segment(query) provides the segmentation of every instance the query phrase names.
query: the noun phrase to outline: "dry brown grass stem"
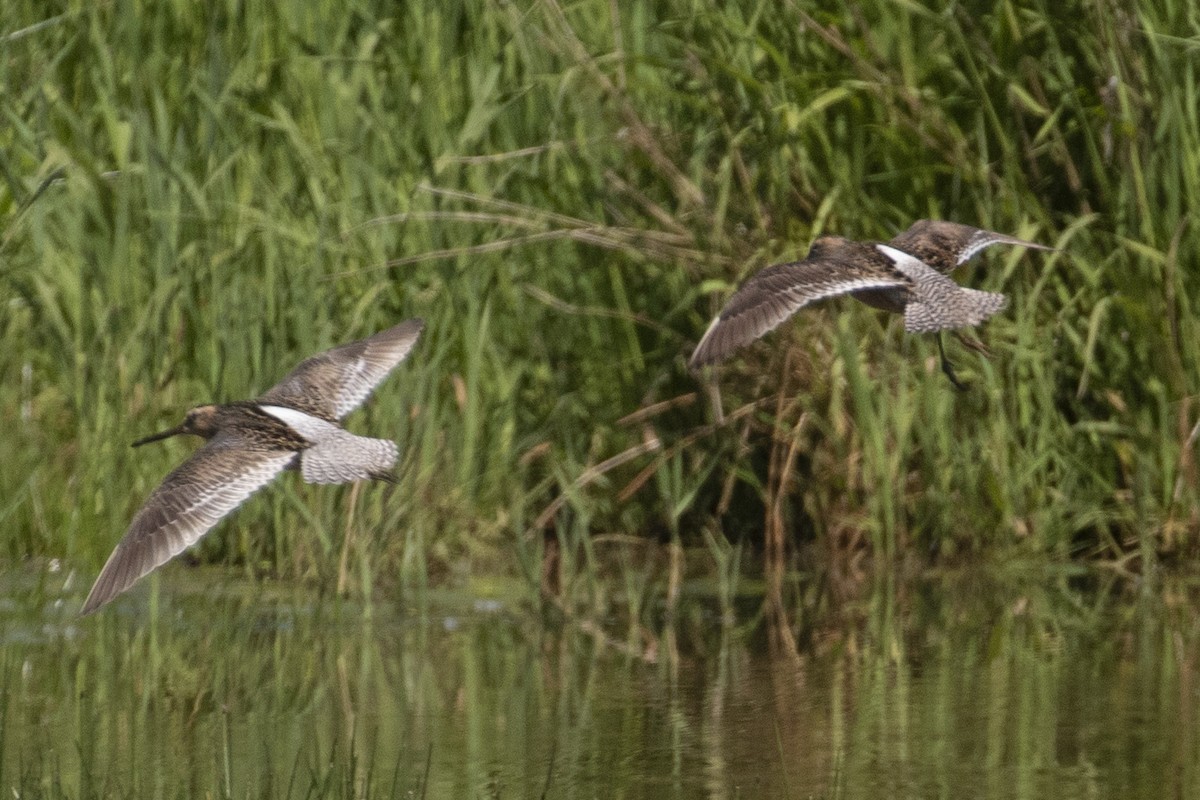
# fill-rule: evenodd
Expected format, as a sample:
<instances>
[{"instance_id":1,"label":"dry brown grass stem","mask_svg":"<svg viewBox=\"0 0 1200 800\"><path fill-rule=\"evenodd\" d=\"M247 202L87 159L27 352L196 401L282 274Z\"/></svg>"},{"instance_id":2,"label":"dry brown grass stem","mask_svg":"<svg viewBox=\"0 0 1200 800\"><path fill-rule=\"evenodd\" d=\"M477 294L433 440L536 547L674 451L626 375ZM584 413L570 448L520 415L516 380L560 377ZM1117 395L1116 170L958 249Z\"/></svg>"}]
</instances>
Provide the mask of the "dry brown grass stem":
<instances>
[{"instance_id":1,"label":"dry brown grass stem","mask_svg":"<svg viewBox=\"0 0 1200 800\"><path fill-rule=\"evenodd\" d=\"M610 471L642 455L658 451L662 446L661 441L657 437L633 446L593 466L587 468L557 497L539 514L533 526L535 530L545 529L568 499L571 494L600 478Z\"/></svg>"},{"instance_id":2,"label":"dry brown grass stem","mask_svg":"<svg viewBox=\"0 0 1200 800\"><path fill-rule=\"evenodd\" d=\"M699 396L696 392L690 392L669 399L657 402L639 409L620 418L615 422L619 426L627 426L640 423L673 409L693 405Z\"/></svg>"},{"instance_id":3,"label":"dry brown grass stem","mask_svg":"<svg viewBox=\"0 0 1200 800\"><path fill-rule=\"evenodd\" d=\"M594 306L584 307L570 303L533 284L525 284L524 289L532 297L552 308L563 313L572 315L622 319L630 321L672 336L678 336L677 332L673 329L652 318L640 313L630 313L617 309Z\"/></svg>"}]
</instances>

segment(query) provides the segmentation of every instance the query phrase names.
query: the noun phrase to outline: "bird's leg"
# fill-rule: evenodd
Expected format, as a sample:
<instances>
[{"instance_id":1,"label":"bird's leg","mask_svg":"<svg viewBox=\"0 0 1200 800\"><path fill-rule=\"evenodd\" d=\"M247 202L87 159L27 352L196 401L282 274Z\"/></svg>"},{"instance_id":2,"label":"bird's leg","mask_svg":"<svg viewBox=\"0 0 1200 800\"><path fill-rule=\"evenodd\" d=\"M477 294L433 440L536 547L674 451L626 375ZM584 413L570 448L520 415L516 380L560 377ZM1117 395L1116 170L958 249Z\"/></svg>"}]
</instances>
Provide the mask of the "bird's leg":
<instances>
[{"instance_id":1,"label":"bird's leg","mask_svg":"<svg viewBox=\"0 0 1200 800\"><path fill-rule=\"evenodd\" d=\"M942 336L940 330L937 334L937 339L941 363L941 368L954 386L960 391L967 391L967 386L959 381L956 375L952 364L947 357L944 348Z\"/></svg>"},{"instance_id":2,"label":"bird's leg","mask_svg":"<svg viewBox=\"0 0 1200 800\"><path fill-rule=\"evenodd\" d=\"M975 351L987 358L991 358L991 351L989 347L980 340L972 337L968 337L960 331L954 329L953 334L962 344Z\"/></svg>"}]
</instances>

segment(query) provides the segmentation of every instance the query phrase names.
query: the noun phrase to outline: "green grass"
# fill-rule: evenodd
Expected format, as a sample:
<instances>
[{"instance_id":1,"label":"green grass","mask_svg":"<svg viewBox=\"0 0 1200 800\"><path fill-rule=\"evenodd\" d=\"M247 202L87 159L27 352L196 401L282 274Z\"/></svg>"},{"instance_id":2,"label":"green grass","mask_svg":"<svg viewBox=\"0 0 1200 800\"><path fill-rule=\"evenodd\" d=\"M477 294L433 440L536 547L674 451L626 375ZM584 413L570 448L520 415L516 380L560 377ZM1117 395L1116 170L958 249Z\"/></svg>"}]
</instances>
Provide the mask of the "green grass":
<instances>
[{"instance_id":1,"label":"green grass","mask_svg":"<svg viewBox=\"0 0 1200 800\"><path fill-rule=\"evenodd\" d=\"M643 574L635 556L615 557L591 537L609 532L679 542L714 574L756 563L767 531L832 560L865 550L888 560L912 554L1151 559L1195 552L1200 476L1193 454L1200 341L1192 270L1200 257L1197 23L1187 3L1119 7L1004 3L981 10L868 0L853 6L754 2L719 8L641 2L439 3L55 3L12 0L0 12L0 420L7 429L0 484L7 561L48 554L92 575L152 485L189 451L180 442L132 452L127 442L174 421L193 403L254 396L309 353L419 314L429 323L414 356L351 427L404 442L407 466L398 491L366 487L348 524L348 491L308 487L287 477L208 538L199 558L245 564L248 571L332 585L347 524L359 525L353 587L420 587L469 574L536 572L544 528L560 542L567 587L642 596L639 582L666 586L669 568ZM978 331L994 353L989 361L950 342L970 392L957 395L937 371L934 341L904 336L900 322L844 299L804 313L719 371L724 423L684 358L739 279L770 262L798 257L820 232L881 239L928 215L1004 230L1061 248L1052 254L990 252L961 279L1012 296L1011 308Z\"/></svg>"}]
</instances>

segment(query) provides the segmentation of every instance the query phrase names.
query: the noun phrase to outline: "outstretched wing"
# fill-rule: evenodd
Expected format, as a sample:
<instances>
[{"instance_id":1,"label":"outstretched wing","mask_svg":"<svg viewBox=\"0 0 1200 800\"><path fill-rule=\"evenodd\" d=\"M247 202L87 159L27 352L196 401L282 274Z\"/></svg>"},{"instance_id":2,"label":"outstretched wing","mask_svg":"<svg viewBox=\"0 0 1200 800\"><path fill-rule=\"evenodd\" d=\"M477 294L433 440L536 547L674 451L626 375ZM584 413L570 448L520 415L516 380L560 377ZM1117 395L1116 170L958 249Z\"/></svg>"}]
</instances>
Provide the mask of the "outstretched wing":
<instances>
[{"instance_id":1,"label":"outstretched wing","mask_svg":"<svg viewBox=\"0 0 1200 800\"><path fill-rule=\"evenodd\" d=\"M421 319L411 319L367 338L340 346L308 358L281 381L261 396L257 402L294 408L331 421L339 421L360 405L374 389L410 352L425 325Z\"/></svg>"},{"instance_id":2,"label":"outstretched wing","mask_svg":"<svg viewBox=\"0 0 1200 800\"><path fill-rule=\"evenodd\" d=\"M157 487L134 517L128 530L107 561L83 605L81 614L91 613L197 541L223 518L287 467L297 454L291 450L266 449L233 429L220 432L176 469Z\"/></svg>"},{"instance_id":3,"label":"outstretched wing","mask_svg":"<svg viewBox=\"0 0 1200 800\"><path fill-rule=\"evenodd\" d=\"M908 286L908 281L904 275L879 264L883 259L867 258L860 263L855 259L828 256L815 244L808 257L801 261L767 267L746 281L712 322L690 358L689 366L693 369L725 359L735 350L765 335L803 307L825 298L865 290Z\"/></svg>"}]
</instances>

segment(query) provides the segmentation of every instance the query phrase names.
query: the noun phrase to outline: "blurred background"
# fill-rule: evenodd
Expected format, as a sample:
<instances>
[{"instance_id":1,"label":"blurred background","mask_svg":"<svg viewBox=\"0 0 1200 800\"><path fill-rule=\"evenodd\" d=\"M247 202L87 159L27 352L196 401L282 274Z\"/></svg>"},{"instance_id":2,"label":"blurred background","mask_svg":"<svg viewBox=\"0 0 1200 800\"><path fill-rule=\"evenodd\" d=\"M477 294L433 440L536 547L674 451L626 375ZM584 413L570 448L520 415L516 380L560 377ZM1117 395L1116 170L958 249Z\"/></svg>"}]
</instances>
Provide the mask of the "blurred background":
<instances>
[{"instance_id":1,"label":"blurred background","mask_svg":"<svg viewBox=\"0 0 1200 800\"><path fill-rule=\"evenodd\" d=\"M1197 467L1200 131L1200 18L1187 2L738 2L237 2L7 0L0 9L0 518L0 784L23 796L930 796L1155 796L1195 793ZM130 441L176 423L191 405L255 397L308 355L418 315L428 323L417 349L348 426L403 445L399 486L312 487L287 474L181 557L92 619L74 618L88 586L148 492L196 446L180 439L132 451ZM955 278L1011 297L1010 307L978 330L990 357L947 341L967 393L939 374L935 339L904 335L902 321L843 298L810 308L709 375L690 375L684 362L712 316L744 277L771 263L801 258L819 234L886 240L918 218L951 219L1054 246L1056 253L990 249Z\"/></svg>"}]
</instances>

